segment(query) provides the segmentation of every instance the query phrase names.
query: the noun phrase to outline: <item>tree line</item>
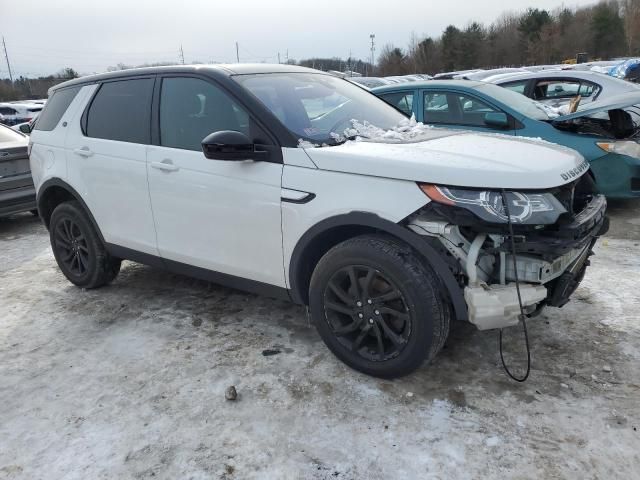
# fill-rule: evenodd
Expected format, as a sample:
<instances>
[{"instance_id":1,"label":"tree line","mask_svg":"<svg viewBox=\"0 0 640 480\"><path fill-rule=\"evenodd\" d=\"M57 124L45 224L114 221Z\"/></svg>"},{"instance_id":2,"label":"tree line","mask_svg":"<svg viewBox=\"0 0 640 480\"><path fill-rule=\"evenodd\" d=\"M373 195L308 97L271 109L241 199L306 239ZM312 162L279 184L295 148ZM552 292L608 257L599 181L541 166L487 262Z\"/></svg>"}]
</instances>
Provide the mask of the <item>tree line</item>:
<instances>
[{"instance_id":1,"label":"tree line","mask_svg":"<svg viewBox=\"0 0 640 480\"><path fill-rule=\"evenodd\" d=\"M464 28L448 25L439 38L428 37L420 38L413 33L406 49L389 44L383 48L379 57L376 73L380 76L397 75L416 73L433 73L480 68L508 67L543 64L557 64L569 59L575 59L578 53L588 53L590 59L610 59L622 56L640 56L640 0L605 0L592 6L572 9L564 7L551 11L531 7L523 13L505 13L488 26L472 21Z\"/></svg>"},{"instance_id":2,"label":"tree line","mask_svg":"<svg viewBox=\"0 0 640 480\"><path fill-rule=\"evenodd\" d=\"M433 74L446 71L543 64L556 64L575 57L579 53L588 53L590 59L610 59L622 56L640 56L640 0L603 0L593 6L578 8L562 7L551 11L532 7L521 13L505 13L488 26L472 21L465 27L449 25L439 37L422 37L412 34L406 49L388 43L382 49L376 66L356 58L311 58L298 61L290 59L287 63L323 70L352 71L371 76L401 75L415 73ZM12 83L8 79L0 80L0 101L46 98L48 89L55 84L79 76L73 68L66 68L54 75L32 78L20 77ZM134 65L119 64L106 69L110 71L135 67ZM171 63L154 63L135 66L167 65Z\"/></svg>"}]
</instances>

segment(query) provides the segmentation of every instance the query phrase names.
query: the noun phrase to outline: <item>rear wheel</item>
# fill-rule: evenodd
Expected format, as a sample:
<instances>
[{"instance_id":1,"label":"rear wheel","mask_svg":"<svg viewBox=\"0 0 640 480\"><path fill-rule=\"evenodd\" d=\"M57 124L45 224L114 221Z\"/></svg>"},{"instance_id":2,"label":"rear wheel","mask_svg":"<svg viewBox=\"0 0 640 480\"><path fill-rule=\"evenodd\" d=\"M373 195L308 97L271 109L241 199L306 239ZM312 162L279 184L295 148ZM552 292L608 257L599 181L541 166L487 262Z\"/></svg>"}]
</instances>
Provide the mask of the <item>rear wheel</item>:
<instances>
[{"instance_id":1,"label":"rear wheel","mask_svg":"<svg viewBox=\"0 0 640 480\"><path fill-rule=\"evenodd\" d=\"M416 369L426 360L431 360L443 346L449 331L450 309L439 279L428 266L423 263L409 247L389 237L373 236L361 236L346 241L331 249L319 262L313 274L310 289L310 308L317 329L330 350L350 367L374 376L389 378L405 375Z\"/></svg>"},{"instance_id":2,"label":"rear wheel","mask_svg":"<svg viewBox=\"0 0 640 480\"><path fill-rule=\"evenodd\" d=\"M120 269L121 260L113 257L108 253L85 211L77 201L69 201L58 205L53 211L50 222L50 240L53 252L59 267L68 280L81 288L95 288L110 283L117 275Z\"/></svg>"}]
</instances>

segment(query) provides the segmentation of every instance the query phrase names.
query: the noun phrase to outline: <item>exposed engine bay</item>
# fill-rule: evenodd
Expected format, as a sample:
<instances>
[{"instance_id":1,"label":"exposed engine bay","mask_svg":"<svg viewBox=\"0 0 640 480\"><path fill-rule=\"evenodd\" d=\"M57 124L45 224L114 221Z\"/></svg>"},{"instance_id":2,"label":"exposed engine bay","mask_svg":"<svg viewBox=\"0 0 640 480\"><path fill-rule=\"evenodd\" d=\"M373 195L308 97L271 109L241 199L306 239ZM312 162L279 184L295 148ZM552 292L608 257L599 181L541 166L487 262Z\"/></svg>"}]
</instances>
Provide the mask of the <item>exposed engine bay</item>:
<instances>
[{"instance_id":1,"label":"exposed engine bay","mask_svg":"<svg viewBox=\"0 0 640 480\"><path fill-rule=\"evenodd\" d=\"M433 201L407 219L406 226L423 237L446 259L464 291L470 321L482 330L512 326L518 324L520 312L515 281L519 280L522 303L526 314L533 317L546 305L561 307L566 304L582 279L596 238L607 230L606 201L603 196L594 194L592 177L587 173L574 182L547 192L509 192L507 198L509 202L515 243L511 242L510 234L506 224L501 197L492 195L488 192L470 192L459 205L446 204L446 199L463 196L452 189L440 189L446 198ZM471 204L474 193L480 199L477 204ZM431 193L431 199L438 198L436 194ZM514 245L516 254L515 263L513 256ZM490 215L496 215L492 222Z\"/></svg>"},{"instance_id":2,"label":"exposed engine bay","mask_svg":"<svg viewBox=\"0 0 640 480\"><path fill-rule=\"evenodd\" d=\"M553 122L554 126L558 129L580 134L598 135L608 139L623 139L636 140L640 139L640 108L636 107L628 107L626 110L622 109L616 109L590 116L581 117L570 120Z\"/></svg>"}]
</instances>

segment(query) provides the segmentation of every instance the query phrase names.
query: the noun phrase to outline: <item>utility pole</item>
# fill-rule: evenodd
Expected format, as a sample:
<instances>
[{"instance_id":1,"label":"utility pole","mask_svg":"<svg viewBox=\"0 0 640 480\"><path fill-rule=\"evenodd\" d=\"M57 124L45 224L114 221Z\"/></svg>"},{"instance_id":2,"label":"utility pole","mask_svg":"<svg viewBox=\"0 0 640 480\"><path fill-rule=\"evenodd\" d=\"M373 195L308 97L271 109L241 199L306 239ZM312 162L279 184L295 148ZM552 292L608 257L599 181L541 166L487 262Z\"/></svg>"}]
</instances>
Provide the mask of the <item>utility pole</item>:
<instances>
[{"instance_id":1,"label":"utility pole","mask_svg":"<svg viewBox=\"0 0 640 480\"><path fill-rule=\"evenodd\" d=\"M372 73L373 75L374 68L375 56L374 58L375 52L375 41L374 43L375 38L375 34L370 34L371 45L370 50L371 48L371 62L370 60Z\"/></svg>"},{"instance_id":2,"label":"utility pole","mask_svg":"<svg viewBox=\"0 0 640 480\"><path fill-rule=\"evenodd\" d=\"M278 64L282 63L281 62L280 55L279 51L277 55L278 59Z\"/></svg>"},{"instance_id":3,"label":"utility pole","mask_svg":"<svg viewBox=\"0 0 640 480\"><path fill-rule=\"evenodd\" d=\"M13 80L11 68L5 41L4 36L2 38L3 47L5 55L8 71L11 83L13 84Z\"/></svg>"},{"instance_id":4,"label":"utility pole","mask_svg":"<svg viewBox=\"0 0 640 480\"><path fill-rule=\"evenodd\" d=\"M236 53L237 63L240 63L239 58L239 47L238 42L235 43L236 47Z\"/></svg>"},{"instance_id":5,"label":"utility pole","mask_svg":"<svg viewBox=\"0 0 640 480\"><path fill-rule=\"evenodd\" d=\"M288 48L286 51L285 60L288 65L289 61Z\"/></svg>"},{"instance_id":6,"label":"utility pole","mask_svg":"<svg viewBox=\"0 0 640 480\"><path fill-rule=\"evenodd\" d=\"M180 47L180 52L179 50L181 62L184 66L185 63L184 58L184 54L182 44Z\"/></svg>"}]
</instances>

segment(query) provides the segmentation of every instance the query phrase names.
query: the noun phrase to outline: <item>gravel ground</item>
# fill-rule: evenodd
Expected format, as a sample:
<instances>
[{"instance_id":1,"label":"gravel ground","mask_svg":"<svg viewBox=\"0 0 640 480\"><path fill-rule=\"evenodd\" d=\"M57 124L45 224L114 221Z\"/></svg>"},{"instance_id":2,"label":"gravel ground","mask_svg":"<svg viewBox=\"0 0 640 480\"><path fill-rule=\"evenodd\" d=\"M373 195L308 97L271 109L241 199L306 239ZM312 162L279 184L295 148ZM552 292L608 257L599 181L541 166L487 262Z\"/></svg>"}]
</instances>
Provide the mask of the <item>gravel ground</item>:
<instances>
[{"instance_id":1,"label":"gravel ground","mask_svg":"<svg viewBox=\"0 0 640 480\"><path fill-rule=\"evenodd\" d=\"M640 202L613 204L613 227L609 236L601 241L586 278L571 303L561 309L549 309L530 325L534 367L529 381L521 385L508 379L500 368L495 332L479 332L467 324L457 324L443 352L433 363L404 379L383 382L349 370L327 351L300 306L254 296L127 262L113 286L93 291L77 290L62 277L49 250L47 231L29 214L0 220L0 479L98 479L105 478L236 479L539 478L623 479L640 478L640 303L637 280L640 269ZM514 368L521 366L522 340L518 329L507 333L507 353ZM225 389L235 384L239 396L235 402L225 401Z\"/></svg>"}]
</instances>

